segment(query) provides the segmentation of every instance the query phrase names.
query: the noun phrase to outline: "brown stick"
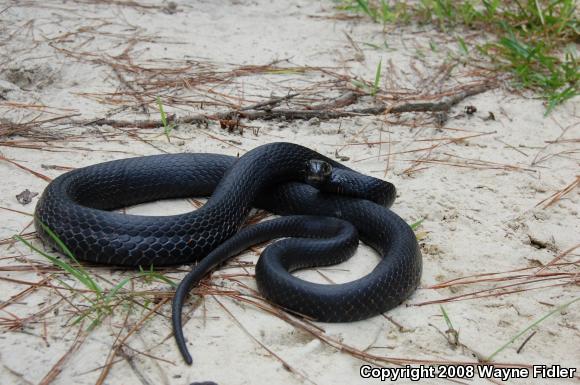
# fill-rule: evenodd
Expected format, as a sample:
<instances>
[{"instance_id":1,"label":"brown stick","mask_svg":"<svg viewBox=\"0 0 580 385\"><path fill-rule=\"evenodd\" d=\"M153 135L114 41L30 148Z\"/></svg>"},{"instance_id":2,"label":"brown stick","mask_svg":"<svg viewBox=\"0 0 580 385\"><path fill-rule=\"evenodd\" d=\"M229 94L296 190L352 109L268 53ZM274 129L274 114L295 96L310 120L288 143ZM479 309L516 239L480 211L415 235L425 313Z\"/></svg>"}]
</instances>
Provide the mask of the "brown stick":
<instances>
[{"instance_id":1,"label":"brown stick","mask_svg":"<svg viewBox=\"0 0 580 385\"><path fill-rule=\"evenodd\" d=\"M427 112L446 111L468 97L482 93L495 87L495 84L489 83L485 83L480 85L464 89L458 93L450 96L445 97L435 102L418 102L401 104L389 109L389 113L416 112Z\"/></svg>"},{"instance_id":2,"label":"brown stick","mask_svg":"<svg viewBox=\"0 0 580 385\"><path fill-rule=\"evenodd\" d=\"M336 108L343 108L356 102L359 98L353 91L324 103L317 104L303 109L276 108L264 109L265 107L274 105L297 95L292 94L281 98L275 98L243 108L209 114L198 114L179 117L170 114L167 118L168 123L183 124L204 124L211 120L229 120L243 118L250 120L272 120L276 119L293 120L308 120L314 118L326 120L365 115L380 115L384 113L422 112L446 111L466 98L486 91L495 87L495 83L485 83L461 89L458 93L449 95L449 93L435 101L411 101L388 107L383 101L372 107L345 110ZM156 128L162 125L161 120L139 120L135 121L108 119L101 119L97 120L72 120L70 124L83 125L108 125L114 127Z\"/></svg>"},{"instance_id":3,"label":"brown stick","mask_svg":"<svg viewBox=\"0 0 580 385\"><path fill-rule=\"evenodd\" d=\"M32 174L35 176L48 182L52 182L52 178L37 172L22 165L16 162L1 155L0 156L0 160L3 160L14 165L15 166Z\"/></svg>"},{"instance_id":4,"label":"brown stick","mask_svg":"<svg viewBox=\"0 0 580 385\"><path fill-rule=\"evenodd\" d=\"M334 109L338 108L345 107L354 103L358 100L358 95L353 92L348 92L344 94L327 102L325 102L305 107L309 110L323 110Z\"/></svg>"}]
</instances>

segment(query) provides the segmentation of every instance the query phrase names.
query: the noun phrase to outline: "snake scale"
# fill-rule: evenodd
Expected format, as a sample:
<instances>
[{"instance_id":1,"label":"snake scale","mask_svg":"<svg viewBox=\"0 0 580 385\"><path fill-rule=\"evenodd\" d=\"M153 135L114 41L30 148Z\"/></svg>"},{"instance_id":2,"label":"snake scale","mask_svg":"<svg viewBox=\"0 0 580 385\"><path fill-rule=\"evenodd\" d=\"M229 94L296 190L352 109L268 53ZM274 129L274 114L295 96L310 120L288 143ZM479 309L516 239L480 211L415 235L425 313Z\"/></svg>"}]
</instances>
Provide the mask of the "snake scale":
<instances>
[{"instance_id":1,"label":"snake scale","mask_svg":"<svg viewBox=\"0 0 580 385\"><path fill-rule=\"evenodd\" d=\"M164 154L111 161L73 170L54 179L43 192L35 210L35 226L42 240L54 246L58 246L45 227L50 228L79 260L126 266L172 265L199 262L178 287L173 304L173 325L178 346L187 363L192 363L181 328L181 308L188 291L213 268L251 245L277 238L286 238L271 245L265 250L256 267L256 278L259 289L266 298L292 312L323 322L347 322L368 318L393 308L410 296L419 284L422 268L422 259L414 232L405 222L388 208L396 197L393 184L357 172L308 148L296 144L281 142L259 146L239 158L215 154ZM347 283L330 285L307 282L291 275L292 271L302 268L339 263L354 254L359 238L381 255L381 260L368 275ZM210 196L204 207L189 213L167 216L126 215L112 210L154 200ZM282 217L242 228L252 207L262 208Z\"/></svg>"}]
</instances>

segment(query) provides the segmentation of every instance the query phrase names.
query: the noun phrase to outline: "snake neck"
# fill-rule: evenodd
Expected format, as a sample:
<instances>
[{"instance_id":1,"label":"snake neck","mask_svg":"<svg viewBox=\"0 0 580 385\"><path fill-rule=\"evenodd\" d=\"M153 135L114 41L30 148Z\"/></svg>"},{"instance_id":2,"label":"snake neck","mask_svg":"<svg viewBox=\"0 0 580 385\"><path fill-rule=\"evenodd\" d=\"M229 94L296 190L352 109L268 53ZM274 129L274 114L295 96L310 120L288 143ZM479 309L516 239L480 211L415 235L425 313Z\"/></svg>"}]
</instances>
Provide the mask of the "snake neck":
<instances>
[{"instance_id":1,"label":"snake neck","mask_svg":"<svg viewBox=\"0 0 580 385\"><path fill-rule=\"evenodd\" d=\"M302 146L290 143L280 142L262 146L250 151L240 158L228 171L216 188L207 204L211 206L230 199L233 194L240 196L236 200L236 205L250 206L258 194L264 191L269 187L293 181L300 182L305 182L308 176L308 162L314 159L324 160L320 154ZM238 194L241 190L245 194Z\"/></svg>"}]
</instances>

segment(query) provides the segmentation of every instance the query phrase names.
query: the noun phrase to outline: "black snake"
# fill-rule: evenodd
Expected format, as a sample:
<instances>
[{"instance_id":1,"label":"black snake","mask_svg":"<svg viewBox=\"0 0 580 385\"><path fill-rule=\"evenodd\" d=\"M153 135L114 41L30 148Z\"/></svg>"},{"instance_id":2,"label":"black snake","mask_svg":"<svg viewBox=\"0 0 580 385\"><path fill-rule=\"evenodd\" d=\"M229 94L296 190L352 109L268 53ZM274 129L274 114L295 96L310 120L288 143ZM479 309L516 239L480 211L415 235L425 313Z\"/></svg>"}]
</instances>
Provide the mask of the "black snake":
<instances>
[{"instance_id":1,"label":"black snake","mask_svg":"<svg viewBox=\"0 0 580 385\"><path fill-rule=\"evenodd\" d=\"M35 218L36 229L44 241L57 246L42 224L50 228L78 259L116 265L139 266L183 264L202 260L183 281L177 291L173 304L173 322L177 343L186 361L191 363L181 328L181 308L187 292L212 268L251 245L275 238L296 237L277 242L267 248L256 267L258 287L266 298L293 312L322 322L342 322L360 320L385 312L403 302L418 286L422 269L422 258L412 229L388 208L394 200L395 190L392 184L356 172L310 149L292 143L272 143L255 148L239 158L214 154L178 154L149 156L112 161L70 171L56 178L45 190L36 207ZM294 277L288 272L302 268L338 263L349 257L358 245L357 232L363 242L376 250L383 258L368 275L348 283L333 285L314 284ZM154 200L212 195L202 208L186 214L167 216L125 215L111 210ZM284 217L241 228L252 207L262 208Z\"/></svg>"}]
</instances>

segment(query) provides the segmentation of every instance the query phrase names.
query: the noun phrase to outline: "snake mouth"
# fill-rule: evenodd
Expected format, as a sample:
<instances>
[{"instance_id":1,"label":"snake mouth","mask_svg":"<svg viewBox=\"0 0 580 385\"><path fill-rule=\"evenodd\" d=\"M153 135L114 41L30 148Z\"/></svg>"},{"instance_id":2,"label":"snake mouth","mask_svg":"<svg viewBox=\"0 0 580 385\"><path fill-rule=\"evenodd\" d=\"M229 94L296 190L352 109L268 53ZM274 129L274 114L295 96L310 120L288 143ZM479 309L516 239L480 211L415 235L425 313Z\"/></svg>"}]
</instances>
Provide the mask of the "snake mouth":
<instances>
[{"instance_id":1,"label":"snake mouth","mask_svg":"<svg viewBox=\"0 0 580 385\"><path fill-rule=\"evenodd\" d=\"M331 164L325 161L316 159L310 159L307 164L307 169L305 181L309 184L315 187L319 186L329 181L332 173L333 168Z\"/></svg>"}]
</instances>

